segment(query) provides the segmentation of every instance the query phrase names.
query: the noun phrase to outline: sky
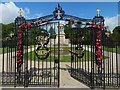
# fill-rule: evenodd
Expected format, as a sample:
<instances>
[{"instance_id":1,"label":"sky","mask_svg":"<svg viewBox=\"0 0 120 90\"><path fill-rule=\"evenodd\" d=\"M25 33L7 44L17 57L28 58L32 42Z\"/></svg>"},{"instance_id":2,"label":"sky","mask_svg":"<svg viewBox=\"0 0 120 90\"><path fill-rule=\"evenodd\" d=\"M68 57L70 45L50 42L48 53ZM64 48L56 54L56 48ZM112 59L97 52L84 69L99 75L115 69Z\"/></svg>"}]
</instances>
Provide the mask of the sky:
<instances>
[{"instance_id":1,"label":"sky","mask_svg":"<svg viewBox=\"0 0 120 90\"><path fill-rule=\"evenodd\" d=\"M91 19L97 14L96 9L98 8L102 9L101 10L100 14L105 17L105 22L106 26L109 26L109 28L111 31L115 28L114 27L118 25L118 3L116 2L7 2L3 3L4 2L0 3L0 8L1 6L0 13L3 13L1 14L0 15L0 17L2 17L1 21L0 19L0 24L1 22L6 24L14 21L15 17L19 16L18 15L18 9L21 8L22 8L24 17L27 19L36 18L47 15L52 14L52 13L57 5L59 3L65 12L67 14L75 16L82 18L89 18Z\"/></svg>"},{"instance_id":2,"label":"sky","mask_svg":"<svg viewBox=\"0 0 120 90\"><path fill-rule=\"evenodd\" d=\"M68 14L74 15L80 17L89 18L93 18L96 14L96 9L99 8L101 9L101 13L102 15L107 17L111 17L116 15L118 11L117 8L117 4L119 3L115 2L117 3L113 2L115 3L108 3L102 2L104 3L100 2L102 3L98 2L95 3L91 2L84 2L86 3L82 2L62 2L60 3L59 1L60 6L61 5L64 11ZM40 14L46 15L51 14L57 5L58 3L56 2L46 2L48 3L44 2L18 2L20 3L15 3L18 7L27 8L31 11L29 15L31 17L33 17L33 15L38 14L39 14L42 15Z\"/></svg>"}]
</instances>

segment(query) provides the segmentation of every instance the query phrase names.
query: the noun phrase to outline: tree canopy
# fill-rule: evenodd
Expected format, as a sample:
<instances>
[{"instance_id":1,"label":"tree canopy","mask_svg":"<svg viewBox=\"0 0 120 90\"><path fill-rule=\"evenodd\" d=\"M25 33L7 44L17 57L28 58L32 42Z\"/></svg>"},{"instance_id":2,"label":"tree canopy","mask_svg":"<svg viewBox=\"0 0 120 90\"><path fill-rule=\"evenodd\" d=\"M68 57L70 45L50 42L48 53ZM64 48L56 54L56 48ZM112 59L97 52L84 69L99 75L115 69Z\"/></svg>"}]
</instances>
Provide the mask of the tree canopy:
<instances>
[{"instance_id":1,"label":"tree canopy","mask_svg":"<svg viewBox=\"0 0 120 90\"><path fill-rule=\"evenodd\" d=\"M115 40L120 41L120 26L118 26L114 28L112 36L113 40Z\"/></svg>"},{"instance_id":2,"label":"tree canopy","mask_svg":"<svg viewBox=\"0 0 120 90\"><path fill-rule=\"evenodd\" d=\"M3 39L9 36L10 36L10 34L14 33L14 24L12 23L8 24L1 24L2 28L2 37Z\"/></svg>"}]
</instances>

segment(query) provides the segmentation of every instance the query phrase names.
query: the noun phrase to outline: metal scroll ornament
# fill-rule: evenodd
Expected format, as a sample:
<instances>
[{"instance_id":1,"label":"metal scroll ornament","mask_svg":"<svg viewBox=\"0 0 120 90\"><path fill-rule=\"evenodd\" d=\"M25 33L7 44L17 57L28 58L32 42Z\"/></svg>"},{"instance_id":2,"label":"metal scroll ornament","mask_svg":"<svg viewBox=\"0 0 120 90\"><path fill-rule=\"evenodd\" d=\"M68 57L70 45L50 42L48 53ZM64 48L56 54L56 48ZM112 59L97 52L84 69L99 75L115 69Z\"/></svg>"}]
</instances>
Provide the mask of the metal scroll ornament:
<instances>
[{"instance_id":1,"label":"metal scroll ornament","mask_svg":"<svg viewBox=\"0 0 120 90\"><path fill-rule=\"evenodd\" d=\"M47 45L49 42L49 33L46 31L42 30L37 34L36 39L36 40L38 44L37 50L36 48L35 53L38 58L38 59L43 60L48 58L49 54L49 48L48 50Z\"/></svg>"},{"instance_id":2,"label":"metal scroll ornament","mask_svg":"<svg viewBox=\"0 0 120 90\"><path fill-rule=\"evenodd\" d=\"M77 58L78 57L79 58L83 58L84 54L84 50L82 46L80 44L79 46L75 48Z\"/></svg>"}]
</instances>

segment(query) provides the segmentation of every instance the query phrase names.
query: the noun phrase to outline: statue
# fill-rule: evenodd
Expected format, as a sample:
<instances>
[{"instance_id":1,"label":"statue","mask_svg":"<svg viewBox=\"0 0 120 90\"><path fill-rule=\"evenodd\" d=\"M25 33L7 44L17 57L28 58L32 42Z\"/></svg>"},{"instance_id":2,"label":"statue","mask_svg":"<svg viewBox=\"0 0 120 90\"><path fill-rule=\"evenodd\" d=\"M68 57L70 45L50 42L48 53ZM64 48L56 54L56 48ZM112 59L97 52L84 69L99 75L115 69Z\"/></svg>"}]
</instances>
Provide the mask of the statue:
<instances>
[{"instance_id":1,"label":"statue","mask_svg":"<svg viewBox=\"0 0 120 90\"><path fill-rule=\"evenodd\" d=\"M60 44L63 45L65 44L65 36L64 29L64 25L62 24L59 25L60 31L60 36L59 34L60 38L59 36L60 40ZM56 43L58 43L58 34L57 32L56 39Z\"/></svg>"}]
</instances>

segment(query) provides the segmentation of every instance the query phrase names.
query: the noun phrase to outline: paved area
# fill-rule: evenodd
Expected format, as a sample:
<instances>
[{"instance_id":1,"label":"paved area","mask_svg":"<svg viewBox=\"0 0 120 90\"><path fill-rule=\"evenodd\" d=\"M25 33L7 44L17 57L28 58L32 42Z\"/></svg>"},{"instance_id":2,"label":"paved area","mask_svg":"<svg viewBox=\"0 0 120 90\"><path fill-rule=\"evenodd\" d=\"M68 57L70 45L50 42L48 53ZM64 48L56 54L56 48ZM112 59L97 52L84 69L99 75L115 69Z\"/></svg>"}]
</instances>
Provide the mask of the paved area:
<instances>
[{"instance_id":1,"label":"paved area","mask_svg":"<svg viewBox=\"0 0 120 90\"><path fill-rule=\"evenodd\" d=\"M61 74L60 78L61 76L60 87L63 88L90 88L88 87L87 86L83 84L71 77L67 69L62 69L60 73L61 73L60 76ZM68 65L67 61L66 63L62 63L61 65L65 65L63 66Z\"/></svg>"}]
</instances>

